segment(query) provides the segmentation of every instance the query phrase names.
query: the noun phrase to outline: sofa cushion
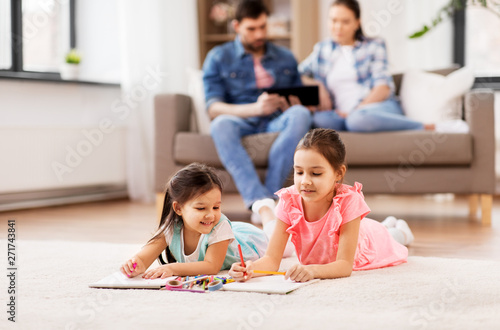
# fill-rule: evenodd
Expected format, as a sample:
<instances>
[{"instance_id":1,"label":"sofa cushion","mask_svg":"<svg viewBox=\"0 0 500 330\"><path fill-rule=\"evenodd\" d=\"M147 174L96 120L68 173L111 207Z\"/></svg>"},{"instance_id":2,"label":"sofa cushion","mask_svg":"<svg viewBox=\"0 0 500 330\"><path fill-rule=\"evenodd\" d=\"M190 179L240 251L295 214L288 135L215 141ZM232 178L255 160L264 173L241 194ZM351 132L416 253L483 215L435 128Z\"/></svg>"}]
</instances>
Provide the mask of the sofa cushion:
<instances>
[{"instance_id":1,"label":"sofa cushion","mask_svg":"<svg viewBox=\"0 0 500 330\"><path fill-rule=\"evenodd\" d=\"M367 134L344 132L341 133L341 137L344 142L346 147L347 161L348 166L398 165L407 164L416 166L423 165L469 165L472 161L472 136L468 134L444 133L439 133L427 131L399 131L397 132L386 132Z\"/></svg>"},{"instance_id":2,"label":"sofa cushion","mask_svg":"<svg viewBox=\"0 0 500 330\"><path fill-rule=\"evenodd\" d=\"M192 162L200 162L217 167L222 167L213 141L210 135L202 135L197 133L187 132L180 132L175 136L174 155L174 159L178 164L186 165ZM242 140L244 146L257 167L267 167L268 156L272 143L278 134L276 133L263 133L244 137Z\"/></svg>"},{"instance_id":3,"label":"sofa cushion","mask_svg":"<svg viewBox=\"0 0 500 330\"><path fill-rule=\"evenodd\" d=\"M369 134L342 132L341 136L346 146L347 152L347 162L350 167L393 165L398 166L404 164L409 164L415 166L424 165L469 165L472 160L472 137L468 134L446 134L424 131L400 131L398 132L386 132ZM217 167L222 167L212 140L209 135L201 135L197 133L181 132L176 135L174 149L174 161L181 165L186 165L192 162L202 162ZM243 138L243 143L257 167L267 167L268 155L272 142L276 137L277 133L264 133L250 136Z\"/></svg>"},{"instance_id":4,"label":"sofa cushion","mask_svg":"<svg viewBox=\"0 0 500 330\"><path fill-rule=\"evenodd\" d=\"M401 105L406 116L414 120L428 124L435 124L447 120L462 119L462 104L463 96L472 86L474 82L474 71L466 66L446 76L434 73L426 72L418 70L411 70L405 73L402 80L400 94Z\"/></svg>"}]
</instances>

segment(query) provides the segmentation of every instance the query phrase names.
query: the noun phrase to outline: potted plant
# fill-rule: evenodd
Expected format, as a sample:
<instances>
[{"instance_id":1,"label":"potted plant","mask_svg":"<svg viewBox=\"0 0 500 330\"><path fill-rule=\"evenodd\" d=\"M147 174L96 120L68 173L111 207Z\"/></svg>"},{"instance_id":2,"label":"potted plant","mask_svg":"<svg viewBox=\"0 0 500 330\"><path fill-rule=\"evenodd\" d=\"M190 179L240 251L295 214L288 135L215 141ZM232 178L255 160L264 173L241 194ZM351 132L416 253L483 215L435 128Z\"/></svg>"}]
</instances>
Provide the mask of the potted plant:
<instances>
[{"instance_id":1,"label":"potted plant","mask_svg":"<svg viewBox=\"0 0 500 330\"><path fill-rule=\"evenodd\" d=\"M453 16L457 10L463 10L466 5L481 6L499 16L500 17L500 0L449 0L449 3L440 9L435 16L430 25L425 25L418 31L409 36L409 38L414 39L421 37L444 21L445 18L449 18Z\"/></svg>"},{"instance_id":2,"label":"potted plant","mask_svg":"<svg viewBox=\"0 0 500 330\"><path fill-rule=\"evenodd\" d=\"M81 56L76 49L72 49L66 54L65 59L65 63L63 63L61 67L60 72L62 79L69 80L74 80L78 79L79 71L79 64L81 60Z\"/></svg>"}]
</instances>

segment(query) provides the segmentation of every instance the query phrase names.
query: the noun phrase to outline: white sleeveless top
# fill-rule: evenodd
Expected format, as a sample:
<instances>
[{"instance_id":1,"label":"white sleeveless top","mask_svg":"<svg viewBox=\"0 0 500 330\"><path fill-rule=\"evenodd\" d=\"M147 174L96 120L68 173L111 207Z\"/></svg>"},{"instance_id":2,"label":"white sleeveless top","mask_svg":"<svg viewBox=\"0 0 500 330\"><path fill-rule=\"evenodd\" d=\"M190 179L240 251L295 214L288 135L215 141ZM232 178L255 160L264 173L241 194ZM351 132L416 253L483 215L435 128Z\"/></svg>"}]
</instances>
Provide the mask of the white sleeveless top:
<instances>
[{"instance_id":1,"label":"white sleeveless top","mask_svg":"<svg viewBox=\"0 0 500 330\"><path fill-rule=\"evenodd\" d=\"M335 105L337 110L347 114L356 108L364 96L363 93L363 87L356 81L358 80L357 73L355 66L355 60L353 54L353 46L340 46L333 52L331 60L332 64L332 68L327 77L327 87L333 94L335 98Z\"/></svg>"}]
</instances>

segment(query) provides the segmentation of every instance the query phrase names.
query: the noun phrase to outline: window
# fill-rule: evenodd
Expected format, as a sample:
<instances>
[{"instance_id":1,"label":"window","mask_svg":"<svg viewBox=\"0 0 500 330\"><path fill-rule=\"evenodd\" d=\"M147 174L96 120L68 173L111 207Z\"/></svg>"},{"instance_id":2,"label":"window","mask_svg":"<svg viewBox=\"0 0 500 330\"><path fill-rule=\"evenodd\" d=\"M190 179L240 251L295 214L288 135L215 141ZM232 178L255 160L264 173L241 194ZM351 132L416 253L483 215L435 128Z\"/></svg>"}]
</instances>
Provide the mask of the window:
<instances>
[{"instance_id":1,"label":"window","mask_svg":"<svg viewBox=\"0 0 500 330\"><path fill-rule=\"evenodd\" d=\"M476 6L469 6L466 11L466 57L465 55L466 64L471 66L475 71L477 76L500 76L500 17L494 13L484 8Z\"/></svg>"},{"instance_id":2,"label":"window","mask_svg":"<svg viewBox=\"0 0 500 330\"><path fill-rule=\"evenodd\" d=\"M65 53L69 47L69 40L63 38L63 31L68 29L65 25L63 13L64 6L57 1L53 0L22 0L22 24L23 46L23 69L26 71L49 72L57 71L60 64Z\"/></svg>"},{"instance_id":3,"label":"window","mask_svg":"<svg viewBox=\"0 0 500 330\"><path fill-rule=\"evenodd\" d=\"M74 40L69 39L74 36L73 21L74 16L69 14L74 8L75 0L0 0L0 74L12 77L26 77L54 79L59 79L59 66L63 61L64 55L74 44Z\"/></svg>"},{"instance_id":4,"label":"window","mask_svg":"<svg viewBox=\"0 0 500 330\"><path fill-rule=\"evenodd\" d=\"M500 90L500 58L498 55L500 52L500 13L492 11L481 6L475 5L467 5L465 11L460 11L456 13L454 18L455 42L455 62L462 65L467 65L473 68L475 72L476 78L475 86Z\"/></svg>"},{"instance_id":5,"label":"window","mask_svg":"<svg viewBox=\"0 0 500 330\"><path fill-rule=\"evenodd\" d=\"M0 0L0 70L8 69L12 66L11 49L11 24L10 11L11 13L10 4L10 0Z\"/></svg>"}]
</instances>

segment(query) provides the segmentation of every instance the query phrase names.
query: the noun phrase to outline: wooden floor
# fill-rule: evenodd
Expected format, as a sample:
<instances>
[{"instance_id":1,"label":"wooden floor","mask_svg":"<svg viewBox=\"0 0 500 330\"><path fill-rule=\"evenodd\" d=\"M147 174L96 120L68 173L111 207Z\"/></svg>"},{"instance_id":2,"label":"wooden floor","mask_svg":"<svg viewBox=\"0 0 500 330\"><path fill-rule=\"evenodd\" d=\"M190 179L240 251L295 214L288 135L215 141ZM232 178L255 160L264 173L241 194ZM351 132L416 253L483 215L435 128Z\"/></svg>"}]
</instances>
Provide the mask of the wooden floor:
<instances>
[{"instance_id":1,"label":"wooden floor","mask_svg":"<svg viewBox=\"0 0 500 330\"><path fill-rule=\"evenodd\" d=\"M365 199L372 210L370 217L376 220L383 220L386 216L391 215L407 220L415 236L415 241L409 248L410 255L480 259L493 259L500 260L500 196L494 199L491 227L484 227L477 221L471 221L468 217L468 200L463 196L457 196L448 200L437 200L436 196L407 196L399 197L380 195L368 196ZM7 220L12 219L16 220L16 234L18 240L69 240L123 243L145 243L157 225L155 206L135 203L125 200L112 201L6 212L0 213L0 218L4 228L0 230L0 239L7 238ZM238 195L223 196L223 209L228 213L234 213L244 208Z\"/></svg>"}]
</instances>

